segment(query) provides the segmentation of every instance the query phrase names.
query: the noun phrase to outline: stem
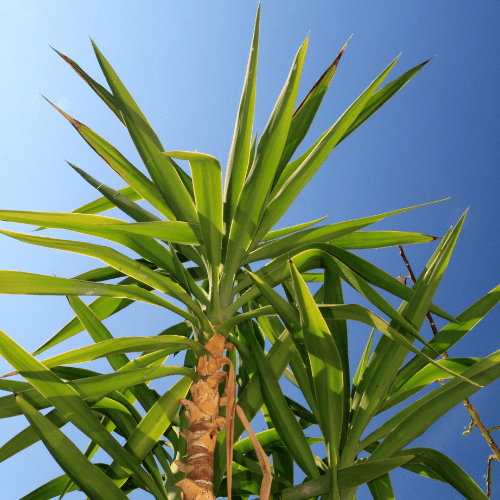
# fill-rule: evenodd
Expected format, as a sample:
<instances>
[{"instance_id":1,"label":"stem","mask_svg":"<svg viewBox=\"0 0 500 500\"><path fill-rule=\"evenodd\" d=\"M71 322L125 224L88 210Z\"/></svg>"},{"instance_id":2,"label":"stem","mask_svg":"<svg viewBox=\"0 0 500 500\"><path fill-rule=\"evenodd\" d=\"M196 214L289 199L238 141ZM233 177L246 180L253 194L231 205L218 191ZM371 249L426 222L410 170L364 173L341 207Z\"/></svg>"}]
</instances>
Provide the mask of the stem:
<instances>
[{"instance_id":1,"label":"stem","mask_svg":"<svg viewBox=\"0 0 500 500\"><path fill-rule=\"evenodd\" d=\"M484 425L481 420L478 414L476 409L473 407L468 399L464 400L464 404L472 418L475 426L479 429L481 433L493 452L496 459L500 461L500 450L498 446L493 439L488 429Z\"/></svg>"},{"instance_id":2,"label":"stem","mask_svg":"<svg viewBox=\"0 0 500 500\"><path fill-rule=\"evenodd\" d=\"M218 386L224 379L227 374L219 369L224 365L227 358L223 357L224 350L233 348L232 344L227 344L223 336L217 333L203 346L212 356L201 356L198 361L196 372L203 377L198 382L191 385L190 390L193 400L180 399L179 403L185 406L187 410L185 415L189 423L189 430L182 431L181 435L187 442L187 458L186 463L178 461L174 462L182 472L186 472L186 478L175 484L182 489L184 500L215 500L212 481L214 472L214 451L220 429L226 427L226 419L219 415L220 399Z\"/></svg>"},{"instance_id":3,"label":"stem","mask_svg":"<svg viewBox=\"0 0 500 500\"><path fill-rule=\"evenodd\" d=\"M491 486L492 482L491 477L492 468L492 464L493 460L497 457L495 455L491 455L488 459L487 483L487 491L486 495L489 499L491 495Z\"/></svg>"}]
</instances>

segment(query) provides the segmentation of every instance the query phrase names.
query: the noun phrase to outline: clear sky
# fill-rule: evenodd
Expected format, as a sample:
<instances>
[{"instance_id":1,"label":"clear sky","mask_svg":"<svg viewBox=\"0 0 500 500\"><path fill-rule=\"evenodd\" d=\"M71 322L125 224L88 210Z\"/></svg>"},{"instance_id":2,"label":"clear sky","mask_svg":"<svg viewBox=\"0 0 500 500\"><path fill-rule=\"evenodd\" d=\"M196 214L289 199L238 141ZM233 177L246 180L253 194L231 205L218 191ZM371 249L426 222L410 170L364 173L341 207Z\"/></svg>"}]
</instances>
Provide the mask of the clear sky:
<instances>
[{"instance_id":1,"label":"clear sky","mask_svg":"<svg viewBox=\"0 0 500 500\"><path fill-rule=\"evenodd\" d=\"M437 55L397 96L334 151L279 225L283 227L329 215L329 223L371 215L453 196L449 201L396 216L378 224L375 228L415 231L441 237L469 206L466 222L435 302L452 314L457 314L499 284L498 258L499 234L499 37L500 6L498 2L370 0L346 1L263 0L255 128L262 131L287 75L295 52L309 32L310 42L298 100L303 98L349 37L353 35L305 145L309 145L326 130L394 57L403 52L388 80ZM67 159L114 189L124 185L78 136L70 125L41 97L41 93L114 144L136 165L141 164L124 127L76 74L50 49L49 44L78 62L91 76L104 83L89 41L91 36L129 89L168 150L195 150L213 155L226 164L249 51L257 1L104 1L6 0L0 6L0 180L2 209L69 211L95 198L95 192L64 163ZM32 352L73 316L64 298L0 297L0 328ZM414 443L447 452L483 487L489 449L477 430L465 438L461 434L470 417L460 405ZM100 264L88 258L30 246L1 237L0 268L71 277ZM40 444L0 465L3 499L17 499L62 472ZM106 323L114 335L156 334L177 319L158 315L146 306L136 306ZM455 356L483 356L500 349L499 310L494 310L450 355ZM452 488L403 470L392 475L397 498L460 498ZM500 424L499 381L472 398L488 428ZM395 276L407 273L395 247L362 254ZM418 274L435 247L435 243L405 249ZM26 424L21 417L1 422L0 445ZM360 330L351 336L351 357L357 364L367 333ZM494 463L494 496L500 497L500 464ZM62 347L66 349L89 342L83 333ZM1 222L1 227L24 231L30 228ZM371 498L367 488L359 489L358 500ZM0 358L0 374L11 370ZM425 326L423 333L428 339L433 334ZM138 491L132 499L147 498ZM85 498L76 492L67 498ZM86 441L73 433L83 447Z\"/></svg>"}]
</instances>

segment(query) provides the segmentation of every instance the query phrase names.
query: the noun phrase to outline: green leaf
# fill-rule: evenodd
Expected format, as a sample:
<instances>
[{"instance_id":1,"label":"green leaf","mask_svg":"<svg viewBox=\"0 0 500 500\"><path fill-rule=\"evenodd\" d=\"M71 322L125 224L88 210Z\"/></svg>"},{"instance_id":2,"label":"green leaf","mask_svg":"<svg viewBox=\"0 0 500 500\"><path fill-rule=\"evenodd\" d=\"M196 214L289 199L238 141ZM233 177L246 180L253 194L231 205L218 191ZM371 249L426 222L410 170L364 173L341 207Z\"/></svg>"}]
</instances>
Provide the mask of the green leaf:
<instances>
[{"instance_id":1,"label":"green leaf","mask_svg":"<svg viewBox=\"0 0 500 500\"><path fill-rule=\"evenodd\" d=\"M194 382L200 378L190 369L182 367L164 366L154 366L143 368L132 368L122 369L114 373L89 377L79 380L74 380L65 384L69 388L85 400L89 400L89 404L94 404L108 394L114 391L121 390L151 380L173 375L180 375L190 377ZM53 402L40 393L37 389L31 389L22 392L23 396L31 405L38 409L42 409L53 405ZM13 395L0 398L0 418L7 418L19 414L19 411L15 404ZM165 357L164 350L157 355ZM55 369L50 372L55 376Z\"/></svg>"},{"instance_id":2,"label":"green leaf","mask_svg":"<svg viewBox=\"0 0 500 500\"><path fill-rule=\"evenodd\" d=\"M418 73L430 60L429 59L403 74L373 94L368 101L361 112L354 121L344 135L341 140L342 141L355 130L371 116L392 97Z\"/></svg>"},{"instance_id":3,"label":"green leaf","mask_svg":"<svg viewBox=\"0 0 500 500\"><path fill-rule=\"evenodd\" d=\"M303 431L286 401L273 368L253 334L249 334L246 340L250 343L259 375L263 398L274 425L281 439L292 456L299 466L311 479L320 476L315 463L314 458Z\"/></svg>"},{"instance_id":4,"label":"green leaf","mask_svg":"<svg viewBox=\"0 0 500 500\"><path fill-rule=\"evenodd\" d=\"M101 358L129 352L156 351L178 346L179 350L190 349L198 355L204 355L205 351L202 345L197 341L184 337L170 335L166 336L146 337L125 337L100 341L95 344L79 348L56 355L41 362L48 367L52 367L67 364L74 364L86 362Z\"/></svg>"},{"instance_id":5,"label":"green leaf","mask_svg":"<svg viewBox=\"0 0 500 500\"><path fill-rule=\"evenodd\" d=\"M118 207L123 212L128 215L137 222L159 221L159 218L139 205L123 194L107 186L95 179L84 171L71 163L67 162L80 176L96 189L103 194L105 198L109 201L112 207Z\"/></svg>"},{"instance_id":6,"label":"green leaf","mask_svg":"<svg viewBox=\"0 0 500 500\"><path fill-rule=\"evenodd\" d=\"M290 265L295 294L300 313L300 321L310 361L319 423L324 440L331 470L336 472L339 462L339 448L342 429L344 394L344 384L342 363L338 349L325 321L305 283L291 261ZM337 498L339 489L335 472L331 477L329 495L333 498Z\"/></svg>"},{"instance_id":7,"label":"green leaf","mask_svg":"<svg viewBox=\"0 0 500 500\"><path fill-rule=\"evenodd\" d=\"M387 394L392 383L408 354L408 348L391 342L384 337L379 342L365 371L364 376L353 398L351 424L351 429L343 456L346 461L352 459L359 440L366 427L386 398ZM457 239L464 219L465 213L455 228L441 241L426 267L414 286L415 293L410 301L400 306L400 311L406 320L419 330L424 322L430 304L445 270ZM409 335L403 332L408 341L413 341ZM459 375L460 378L464 377L469 378L465 375ZM477 386L470 385L477 390Z\"/></svg>"},{"instance_id":8,"label":"green leaf","mask_svg":"<svg viewBox=\"0 0 500 500\"><path fill-rule=\"evenodd\" d=\"M222 334L227 334L231 331L233 327L247 320L259 317L276 314L275 309L271 306L266 306L255 310L251 310L248 312L238 314L225 321L219 325L216 326L216 331Z\"/></svg>"},{"instance_id":9,"label":"green leaf","mask_svg":"<svg viewBox=\"0 0 500 500\"><path fill-rule=\"evenodd\" d=\"M152 293L135 286L125 285L112 285L88 282L56 277L39 275L15 271L0 271L0 294L43 295L82 295L117 297L128 298L163 307L174 312L196 324L196 318L173 304L158 296Z\"/></svg>"},{"instance_id":10,"label":"green leaf","mask_svg":"<svg viewBox=\"0 0 500 500\"><path fill-rule=\"evenodd\" d=\"M300 317L297 309L266 283L258 276L250 272L247 272L248 275L259 290L268 301L276 312L281 318L290 332L295 333L301 331Z\"/></svg>"},{"instance_id":11,"label":"green leaf","mask_svg":"<svg viewBox=\"0 0 500 500\"><path fill-rule=\"evenodd\" d=\"M389 474L385 474L367 483L374 500L395 500L395 497L391 481Z\"/></svg>"},{"instance_id":12,"label":"green leaf","mask_svg":"<svg viewBox=\"0 0 500 500\"><path fill-rule=\"evenodd\" d=\"M347 437L349 425L350 401L350 379L351 381L349 362L349 348L347 324L346 320L335 320L330 313L328 308L324 308L320 310L325 320L339 353L342 367L344 385L343 394L343 402L342 406L343 410L341 434L339 446L339 452L343 449ZM324 275L323 295L322 300L324 304L344 304L344 300L341 281L340 277L329 269L326 269ZM312 297L316 301L316 297Z\"/></svg>"},{"instance_id":13,"label":"green leaf","mask_svg":"<svg viewBox=\"0 0 500 500\"><path fill-rule=\"evenodd\" d=\"M0 463L4 461L32 445L40 440L40 437L37 433L34 427L30 425L5 443L0 448ZM54 409L45 415L45 419L51 422L55 427L59 428L63 426L68 422L66 418L62 416L60 412Z\"/></svg>"},{"instance_id":14,"label":"green leaf","mask_svg":"<svg viewBox=\"0 0 500 500\"><path fill-rule=\"evenodd\" d=\"M278 240L263 244L253 251L245 258L244 263L250 263L256 261L272 258L282 255L285 251L289 251L304 245L311 243L329 242L336 239L352 233L392 215L429 205L429 204L422 204L377 215L338 223L313 229L306 229L289 235ZM430 203L438 203L445 200Z\"/></svg>"},{"instance_id":15,"label":"green leaf","mask_svg":"<svg viewBox=\"0 0 500 500\"><path fill-rule=\"evenodd\" d=\"M430 341L430 345L436 350L434 352L425 346L422 351L430 357L435 358L437 352L441 354L453 346L476 326L500 301L500 284L469 307L459 315L457 317L461 324L450 323L440 330L436 336ZM389 397L401 388L403 384L426 365L426 361L423 358L415 357L400 370L389 391Z\"/></svg>"},{"instance_id":16,"label":"green leaf","mask_svg":"<svg viewBox=\"0 0 500 500\"><path fill-rule=\"evenodd\" d=\"M33 387L27 382L8 379L0 378L0 390L11 392L16 392L18 393L28 389L30 389Z\"/></svg>"},{"instance_id":17,"label":"green leaf","mask_svg":"<svg viewBox=\"0 0 500 500\"><path fill-rule=\"evenodd\" d=\"M123 223L103 224L103 228L141 235L164 240L175 243L190 245L201 245L201 236L200 227L198 224L179 221L154 221L156 222Z\"/></svg>"},{"instance_id":18,"label":"green leaf","mask_svg":"<svg viewBox=\"0 0 500 500\"><path fill-rule=\"evenodd\" d=\"M307 157L290 176L279 190L275 188L271 194L270 201L266 206L257 231L253 239L255 245L272 229L286 211L296 197L320 167L362 110L373 93L386 77L396 62L397 57L369 86L344 113L334 125L329 129ZM281 183L283 175L279 178Z\"/></svg>"},{"instance_id":19,"label":"green leaf","mask_svg":"<svg viewBox=\"0 0 500 500\"><path fill-rule=\"evenodd\" d=\"M332 63L317 81L301 103L294 112L284 149L277 170L273 187L277 182L283 171L295 152L297 148L302 142L307 134L325 95L334 76L338 65L343 54L349 42L349 39Z\"/></svg>"},{"instance_id":20,"label":"green leaf","mask_svg":"<svg viewBox=\"0 0 500 500\"><path fill-rule=\"evenodd\" d=\"M224 224L228 233L235 213L238 201L246 176L247 170L250 164L250 147L254 115L256 90L256 83L260 25L260 4L259 4L256 17L252 43L242 94L240 102L226 171L224 191Z\"/></svg>"},{"instance_id":21,"label":"green leaf","mask_svg":"<svg viewBox=\"0 0 500 500\"><path fill-rule=\"evenodd\" d=\"M164 394L148 412L144 418L137 425L128 438L124 448L140 461L144 460L171 423L180 406L178 400L185 397L193 381L188 377L184 377ZM120 486L124 484L129 475L121 468L116 461L110 467L109 471Z\"/></svg>"},{"instance_id":22,"label":"green leaf","mask_svg":"<svg viewBox=\"0 0 500 500\"><path fill-rule=\"evenodd\" d=\"M364 372L369 361L375 329L373 327L371 332L360 361L355 375L352 384L352 394L355 393L360 380L362 379Z\"/></svg>"},{"instance_id":23,"label":"green leaf","mask_svg":"<svg viewBox=\"0 0 500 500\"><path fill-rule=\"evenodd\" d=\"M233 474L232 477L232 495L241 497L243 495L259 495L262 479L262 474L249 470L244 470ZM223 497L227 497L227 481L225 478L220 489L219 496ZM271 494L278 494L280 490L277 482L274 479L271 485Z\"/></svg>"},{"instance_id":24,"label":"green leaf","mask_svg":"<svg viewBox=\"0 0 500 500\"><path fill-rule=\"evenodd\" d=\"M423 234L397 231L357 231L336 239L331 243L335 246L346 249L359 249L380 248L394 246L423 243L433 241L439 238Z\"/></svg>"},{"instance_id":25,"label":"green leaf","mask_svg":"<svg viewBox=\"0 0 500 500\"><path fill-rule=\"evenodd\" d=\"M444 379L449 378L449 374L435 365L427 365L407 381L400 389L390 396L388 396L386 400L381 406L378 411L378 414L402 402L429 386L432 382ZM451 358L449 359L438 360L435 362L457 373L462 373L468 368L477 362L482 358Z\"/></svg>"},{"instance_id":26,"label":"green leaf","mask_svg":"<svg viewBox=\"0 0 500 500\"><path fill-rule=\"evenodd\" d=\"M174 267L170 253L163 245L151 238L140 236L103 227L104 224L125 224L123 220L103 216L83 214L48 212L39 212L17 211L0 210L0 218L5 221L16 222L24 224L41 225L48 228L65 229L106 239L126 246L157 266L170 272L175 273Z\"/></svg>"},{"instance_id":27,"label":"green leaf","mask_svg":"<svg viewBox=\"0 0 500 500\"><path fill-rule=\"evenodd\" d=\"M97 214L115 208L115 204L110 202L106 197L102 197L98 199L88 203L72 211L71 213L92 214ZM129 186L127 186L116 191L133 202L143 199L143 197L137 193L134 189Z\"/></svg>"},{"instance_id":28,"label":"green leaf","mask_svg":"<svg viewBox=\"0 0 500 500\"><path fill-rule=\"evenodd\" d=\"M125 123L118 106L115 101L114 96L105 88L93 79L74 61L68 57L61 53L55 49L52 49L56 52L67 62L98 95L113 112L121 122L125 125Z\"/></svg>"},{"instance_id":29,"label":"green leaf","mask_svg":"<svg viewBox=\"0 0 500 500\"><path fill-rule=\"evenodd\" d=\"M262 240L264 242L277 239L290 234L301 230L306 229L326 219L328 215L317 220L300 224L287 228L279 229L274 231L270 231Z\"/></svg>"},{"instance_id":30,"label":"green leaf","mask_svg":"<svg viewBox=\"0 0 500 500\"><path fill-rule=\"evenodd\" d=\"M158 210L163 215L168 219L173 220L177 220L173 212L165 202L157 188L145 175L133 165L112 145L88 127L70 116L47 99L46 100L56 109L70 122L80 135L95 152L139 194Z\"/></svg>"},{"instance_id":31,"label":"green leaf","mask_svg":"<svg viewBox=\"0 0 500 500\"><path fill-rule=\"evenodd\" d=\"M477 386L472 385L458 379L454 379L416 401L390 419L361 442L359 449L382 437L387 436L373 453L369 460L391 455L401 449L422 434L438 419L452 408L479 390ZM479 385L485 386L492 382L500 377L500 350L475 364L462 374Z\"/></svg>"},{"instance_id":32,"label":"green leaf","mask_svg":"<svg viewBox=\"0 0 500 500\"><path fill-rule=\"evenodd\" d=\"M131 137L153 181L165 202L174 214L176 219L188 222L198 222L193 201L175 166L170 159L160 153L165 150L148 121L111 66L101 53L92 40L93 47L99 63L122 114ZM172 219L165 214L167 218Z\"/></svg>"},{"instance_id":33,"label":"green leaf","mask_svg":"<svg viewBox=\"0 0 500 500\"><path fill-rule=\"evenodd\" d=\"M89 308L95 315L101 321L127 307L135 301L128 299L108 297L103 296L98 298L89 304ZM75 317L67 323L47 341L32 354L37 355L55 345L75 335L84 329L79 319ZM135 280L131 278L127 278L118 283L118 285L125 285Z\"/></svg>"},{"instance_id":34,"label":"green leaf","mask_svg":"<svg viewBox=\"0 0 500 500\"><path fill-rule=\"evenodd\" d=\"M97 343L104 341L113 339L113 337L105 326L99 320L88 306L83 301L79 296L67 296L68 301L74 312L93 340ZM118 354L110 354L107 358L111 366L115 371L127 364L129 360L125 354L122 353Z\"/></svg>"},{"instance_id":35,"label":"green leaf","mask_svg":"<svg viewBox=\"0 0 500 500\"><path fill-rule=\"evenodd\" d=\"M440 373L446 372L448 377L450 375L460 378L465 381L474 385L478 385L459 374L450 369L445 365L429 358L416 348L400 333L381 318L370 311L357 304L346 304L344 305L320 305L319 308L327 308L334 319L349 319L359 321L372 326L389 338L412 352L417 353L417 351L423 356L425 356L427 361L437 367Z\"/></svg>"},{"instance_id":36,"label":"green leaf","mask_svg":"<svg viewBox=\"0 0 500 500\"><path fill-rule=\"evenodd\" d=\"M206 256L210 287L210 302L208 313L213 322L220 321L220 311L218 287L222 245L223 217L222 182L221 166L218 160L211 156L199 153L175 151L164 154L181 159L188 160L191 168L197 214Z\"/></svg>"},{"instance_id":37,"label":"green leaf","mask_svg":"<svg viewBox=\"0 0 500 500\"><path fill-rule=\"evenodd\" d=\"M275 374L275 377L279 380L295 352L296 352L292 338L286 330L275 343L268 353L267 358ZM240 393L238 397L237 403L243 410L249 422L251 422L258 412L264 403L261 387L260 375L257 371L250 381ZM224 430L219 437L215 452L213 486L216 493L224 476L226 464L225 435ZM238 418L235 423L234 432L234 441L238 440L244 431L244 428Z\"/></svg>"},{"instance_id":38,"label":"green leaf","mask_svg":"<svg viewBox=\"0 0 500 500\"><path fill-rule=\"evenodd\" d=\"M292 261L300 271L311 269L321 268L330 270L339 276L380 310L425 344L429 345L420 335L417 330L362 278L342 263L323 250L308 250L293 257ZM276 269L275 272L265 272L265 267L260 270L257 274L265 274L267 283L271 286L274 286L288 279L290 271L286 266L286 262L283 257L283 265ZM232 304L225 312L227 314L234 311L249 300L255 297L260 293L256 290L250 289Z\"/></svg>"},{"instance_id":39,"label":"green leaf","mask_svg":"<svg viewBox=\"0 0 500 500\"><path fill-rule=\"evenodd\" d=\"M68 476L64 474L46 483L33 491L27 495L22 497L20 500L49 500L61 494L65 486L68 481ZM78 490L78 486L72 483L72 487L67 491L73 491Z\"/></svg>"},{"instance_id":40,"label":"green leaf","mask_svg":"<svg viewBox=\"0 0 500 500\"><path fill-rule=\"evenodd\" d=\"M415 292L409 287L405 285L395 278L373 264L350 252L332 245L317 246L328 252L346 265L362 277L369 283L378 287L406 301L410 301ZM433 304L429 305L429 311L456 324L461 324L458 320Z\"/></svg>"},{"instance_id":41,"label":"green leaf","mask_svg":"<svg viewBox=\"0 0 500 500\"><path fill-rule=\"evenodd\" d=\"M0 230L0 233L18 240L35 245L67 251L97 258L136 279L177 299L190 308L202 323L205 321L205 316L199 307L185 291L182 287L169 278L158 273L130 258L109 247L82 242L43 237L8 231Z\"/></svg>"},{"instance_id":42,"label":"green leaf","mask_svg":"<svg viewBox=\"0 0 500 500\"><path fill-rule=\"evenodd\" d=\"M110 266L103 266L105 267L96 268L73 277L75 279L86 281L99 282L106 281L126 276L127 275ZM156 265L144 259L140 258L134 260L139 263L148 267L153 270L159 269ZM131 282L128 284L135 284L149 290L152 288L145 285L132 278L126 278Z\"/></svg>"},{"instance_id":43,"label":"green leaf","mask_svg":"<svg viewBox=\"0 0 500 500\"><path fill-rule=\"evenodd\" d=\"M241 192L231 225L224 269L221 280L221 290L223 297L223 301L229 301L229 297L225 297L232 286L235 273L241 264L243 257L251 242L266 207L277 167L285 144L291 122L301 74L308 43L306 39L296 56L287 80L259 142L252 167L242 188Z\"/></svg>"},{"instance_id":44,"label":"green leaf","mask_svg":"<svg viewBox=\"0 0 500 500\"><path fill-rule=\"evenodd\" d=\"M79 487L83 491L93 499L100 500L114 499L119 500L128 498L115 483L89 461L63 433L18 394L16 402L30 423L34 427L52 456L66 473Z\"/></svg>"},{"instance_id":45,"label":"green leaf","mask_svg":"<svg viewBox=\"0 0 500 500\"><path fill-rule=\"evenodd\" d=\"M350 488L354 488L378 477L402 465L415 458L415 454L408 453L407 455L373 462L358 461L355 465L343 468L338 470L338 480L340 490L345 490ZM309 498L328 494L329 488L330 474L329 472L319 478L304 483L282 491L281 496L281 500L304 500Z\"/></svg>"},{"instance_id":46,"label":"green leaf","mask_svg":"<svg viewBox=\"0 0 500 500\"><path fill-rule=\"evenodd\" d=\"M449 484L468 500L485 500L488 498L481 489L463 469L450 458L446 455L436 450L429 448L413 448L403 450L394 456L399 456L410 453L419 454L414 459L401 466L413 472L428 477L429 471L434 478L440 480Z\"/></svg>"}]
</instances>

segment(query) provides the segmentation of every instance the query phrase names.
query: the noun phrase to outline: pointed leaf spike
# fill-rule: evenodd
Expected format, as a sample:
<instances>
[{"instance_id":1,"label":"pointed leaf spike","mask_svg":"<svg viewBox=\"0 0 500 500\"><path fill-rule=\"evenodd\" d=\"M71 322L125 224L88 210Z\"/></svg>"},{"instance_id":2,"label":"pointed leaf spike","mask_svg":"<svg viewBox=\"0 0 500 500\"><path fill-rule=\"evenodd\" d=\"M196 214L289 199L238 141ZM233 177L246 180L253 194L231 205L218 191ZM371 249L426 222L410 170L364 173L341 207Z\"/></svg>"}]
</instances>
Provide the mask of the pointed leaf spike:
<instances>
[{"instance_id":1,"label":"pointed leaf spike","mask_svg":"<svg viewBox=\"0 0 500 500\"><path fill-rule=\"evenodd\" d=\"M286 140L291 122L300 79L308 44L307 37L296 55L286 82L279 97L257 147L254 161L241 191L234 217L231 224L224 268L221 279L221 295L223 306L230 302L230 294L236 272L242 263L243 258L258 228L259 222L266 208L273 181Z\"/></svg>"},{"instance_id":2,"label":"pointed leaf spike","mask_svg":"<svg viewBox=\"0 0 500 500\"><path fill-rule=\"evenodd\" d=\"M77 73L96 93L105 103L113 112L121 122L125 125L123 118L119 109L116 103L113 95L105 88L89 76L77 63L54 48L49 45L54 51L74 69Z\"/></svg>"},{"instance_id":3,"label":"pointed leaf spike","mask_svg":"<svg viewBox=\"0 0 500 500\"><path fill-rule=\"evenodd\" d=\"M237 118L226 173L224 192L224 224L228 233L235 212L238 199L245 180L250 153L250 147L252 136L252 130L254 114L256 89L257 64L258 58L260 23L260 2L256 17L252 44Z\"/></svg>"},{"instance_id":4,"label":"pointed leaf spike","mask_svg":"<svg viewBox=\"0 0 500 500\"><path fill-rule=\"evenodd\" d=\"M350 39L349 39L331 64L314 85L307 95L294 112L285 147L283 151L273 184L274 189L282 173L298 147L302 142L307 134L320 107L323 99L336 72L337 67Z\"/></svg>"},{"instance_id":5,"label":"pointed leaf spike","mask_svg":"<svg viewBox=\"0 0 500 500\"><path fill-rule=\"evenodd\" d=\"M161 154L164 149L159 139L143 113L114 70L99 50L93 41L91 40L98 61L124 118L129 133L144 164L163 199L178 220L189 222L198 222L193 200L173 162L167 157Z\"/></svg>"}]
</instances>

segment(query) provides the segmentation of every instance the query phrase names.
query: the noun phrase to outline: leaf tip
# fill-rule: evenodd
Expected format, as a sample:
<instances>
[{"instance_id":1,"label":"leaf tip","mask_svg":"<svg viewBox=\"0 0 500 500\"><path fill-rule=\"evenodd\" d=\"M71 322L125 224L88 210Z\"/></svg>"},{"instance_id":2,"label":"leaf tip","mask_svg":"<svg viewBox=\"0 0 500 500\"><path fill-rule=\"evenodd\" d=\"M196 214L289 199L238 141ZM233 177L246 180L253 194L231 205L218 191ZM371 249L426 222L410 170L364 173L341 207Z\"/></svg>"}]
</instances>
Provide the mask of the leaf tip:
<instances>
[{"instance_id":1,"label":"leaf tip","mask_svg":"<svg viewBox=\"0 0 500 500\"><path fill-rule=\"evenodd\" d=\"M80 122L76 120L66 113L61 109L53 103L42 94L40 94L44 99L63 115L74 127L74 128L78 130L83 124Z\"/></svg>"}]
</instances>

